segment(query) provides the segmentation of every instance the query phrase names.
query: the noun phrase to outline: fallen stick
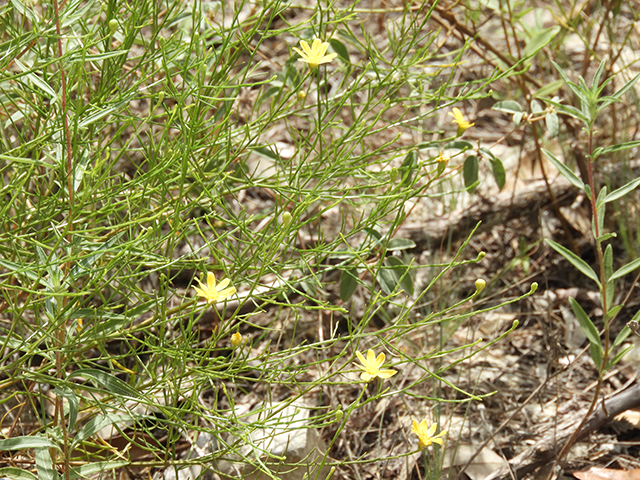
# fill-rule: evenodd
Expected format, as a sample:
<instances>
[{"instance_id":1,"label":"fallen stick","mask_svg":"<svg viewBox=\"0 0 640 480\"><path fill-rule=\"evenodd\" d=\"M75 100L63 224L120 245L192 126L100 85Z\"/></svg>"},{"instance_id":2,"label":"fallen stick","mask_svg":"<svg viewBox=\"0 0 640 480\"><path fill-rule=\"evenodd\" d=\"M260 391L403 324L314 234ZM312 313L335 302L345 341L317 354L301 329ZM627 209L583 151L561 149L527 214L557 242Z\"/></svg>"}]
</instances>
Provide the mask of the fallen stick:
<instances>
[{"instance_id":1,"label":"fallen stick","mask_svg":"<svg viewBox=\"0 0 640 480\"><path fill-rule=\"evenodd\" d=\"M559 446L563 445L572 433L580 421L579 412L574 419L565 422L539 440L533 445L508 461L506 465L487 476L485 480L506 480L519 479L553 460L557 452ZM640 407L640 382L604 401L606 408L606 413L601 402L589 420L585 424L576 439L579 440L610 422L615 416L627 410Z\"/></svg>"}]
</instances>

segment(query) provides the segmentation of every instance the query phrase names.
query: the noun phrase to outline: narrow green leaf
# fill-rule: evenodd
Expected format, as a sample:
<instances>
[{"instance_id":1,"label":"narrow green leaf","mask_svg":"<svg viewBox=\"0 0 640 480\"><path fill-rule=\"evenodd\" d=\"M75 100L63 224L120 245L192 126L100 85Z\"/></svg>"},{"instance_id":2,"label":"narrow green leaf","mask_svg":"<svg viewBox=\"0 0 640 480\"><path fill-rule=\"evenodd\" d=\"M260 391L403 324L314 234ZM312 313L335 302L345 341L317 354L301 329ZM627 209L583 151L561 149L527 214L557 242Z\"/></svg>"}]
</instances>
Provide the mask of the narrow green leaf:
<instances>
[{"instance_id":1,"label":"narrow green leaf","mask_svg":"<svg viewBox=\"0 0 640 480\"><path fill-rule=\"evenodd\" d=\"M554 94L561 89L565 82L561 79L558 79L539 88L531 97L536 98L546 97Z\"/></svg>"},{"instance_id":2,"label":"narrow green leaf","mask_svg":"<svg viewBox=\"0 0 640 480\"><path fill-rule=\"evenodd\" d=\"M566 165L558 160L552 153L545 149L542 149L543 152L548 159L553 163L563 176L568 180L575 186L579 188L584 191L585 189L585 184L577 177L573 171L569 169Z\"/></svg>"},{"instance_id":3,"label":"narrow green leaf","mask_svg":"<svg viewBox=\"0 0 640 480\"><path fill-rule=\"evenodd\" d=\"M569 297L569 302L573 312L576 316L582 330L585 335L590 342L590 343L600 345L600 337L598 332L595 326L577 301L573 297Z\"/></svg>"},{"instance_id":4,"label":"narrow green leaf","mask_svg":"<svg viewBox=\"0 0 640 480\"><path fill-rule=\"evenodd\" d=\"M572 252L563 246L557 243L550 239L545 239L546 242L555 250L559 253L582 273L586 276L594 281L600 289L601 284L596 274L592 268L583 260Z\"/></svg>"},{"instance_id":5,"label":"narrow green leaf","mask_svg":"<svg viewBox=\"0 0 640 480\"><path fill-rule=\"evenodd\" d=\"M41 448L55 448L59 449L58 445L53 442L49 439L42 436L35 435L33 436L26 436L14 437L0 440L0 451L10 451L28 449L32 448L36 449Z\"/></svg>"},{"instance_id":6,"label":"narrow green leaf","mask_svg":"<svg viewBox=\"0 0 640 480\"><path fill-rule=\"evenodd\" d=\"M55 469L52 460L49 448L35 448L35 462L39 480L59 480L59 475Z\"/></svg>"},{"instance_id":7,"label":"narrow green leaf","mask_svg":"<svg viewBox=\"0 0 640 480\"><path fill-rule=\"evenodd\" d=\"M594 75L594 76L592 80L591 90L595 92L598 88L600 82L600 78L604 70L605 65L607 60L603 59L600 64Z\"/></svg>"},{"instance_id":8,"label":"narrow green leaf","mask_svg":"<svg viewBox=\"0 0 640 480\"><path fill-rule=\"evenodd\" d=\"M91 158L88 149L85 149L77 160L74 165L73 186L73 191L77 192L81 185L85 174L90 170L89 165Z\"/></svg>"},{"instance_id":9,"label":"narrow green leaf","mask_svg":"<svg viewBox=\"0 0 640 480\"><path fill-rule=\"evenodd\" d=\"M602 148L599 154L606 154L633 148L640 146L640 141L634 141L630 142L626 142L619 144L617 144Z\"/></svg>"},{"instance_id":10,"label":"narrow green leaf","mask_svg":"<svg viewBox=\"0 0 640 480\"><path fill-rule=\"evenodd\" d=\"M551 62L565 82L568 87L576 94L580 100L582 104L588 103L588 98L587 100L586 93L580 87L569 79L564 72L564 71L558 64L551 60Z\"/></svg>"},{"instance_id":11,"label":"narrow green leaf","mask_svg":"<svg viewBox=\"0 0 640 480\"><path fill-rule=\"evenodd\" d=\"M599 237L598 236L597 242L600 243L601 243L611 238L613 238L617 237L616 233L614 232L610 233L607 233Z\"/></svg>"},{"instance_id":12,"label":"narrow green leaf","mask_svg":"<svg viewBox=\"0 0 640 480\"><path fill-rule=\"evenodd\" d=\"M589 124L591 120L588 115L586 115L583 111L576 108L570 105L558 105L557 108L558 113L565 114L578 119L584 123Z\"/></svg>"},{"instance_id":13,"label":"narrow green leaf","mask_svg":"<svg viewBox=\"0 0 640 480\"><path fill-rule=\"evenodd\" d=\"M95 369L81 369L73 372L68 378L83 377L89 379L101 386L114 395L138 398L139 394L136 390L123 381L111 374Z\"/></svg>"},{"instance_id":14,"label":"narrow green leaf","mask_svg":"<svg viewBox=\"0 0 640 480\"><path fill-rule=\"evenodd\" d=\"M619 269L611 275L611 280L614 280L626 275L631 272L640 267L640 258L639 258L625 265Z\"/></svg>"},{"instance_id":15,"label":"narrow green leaf","mask_svg":"<svg viewBox=\"0 0 640 480\"><path fill-rule=\"evenodd\" d=\"M90 478L94 478L96 474L122 467L130 464L130 462L121 460L119 461L109 461L90 463L72 469L69 476L70 480ZM96 478L107 478L107 475L101 475Z\"/></svg>"},{"instance_id":16,"label":"narrow green leaf","mask_svg":"<svg viewBox=\"0 0 640 480\"><path fill-rule=\"evenodd\" d=\"M40 276L32 270L34 269L26 265L20 265L16 263L0 258L0 266L4 267L12 272L17 275L25 275L28 279L32 281L36 281Z\"/></svg>"},{"instance_id":17,"label":"narrow green leaf","mask_svg":"<svg viewBox=\"0 0 640 480\"><path fill-rule=\"evenodd\" d=\"M625 305L617 305L613 307L612 307L603 318L605 322L607 322L613 318L623 307Z\"/></svg>"},{"instance_id":18,"label":"narrow green leaf","mask_svg":"<svg viewBox=\"0 0 640 480\"><path fill-rule=\"evenodd\" d=\"M124 55L127 55L128 51L126 50L112 50L114 51L103 52L96 54L92 54L74 55L70 57L70 61L86 61L84 62L93 61L99 61L107 59Z\"/></svg>"},{"instance_id":19,"label":"narrow green leaf","mask_svg":"<svg viewBox=\"0 0 640 480\"><path fill-rule=\"evenodd\" d=\"M77 433L73 438L73 441L70 447L72 451L83 442L107 426L119 424L125 424L133 421L133 416L126 414L107 414L105 415L98 415L87 422Z\"/></svg>"},{"instance_id":20,"label":"narrow green leaf","mask_svg":"<svg viewBox=\"0 0 640 480\"><path fill-rule=\"evenodd\" d=\"M464 163L463 170L463 175L465 186L470 194L475 190L475 185L478 180L479 165L477 156L471 155L466 158Z\"/></svg>"},{"instance_id":21,"label":"narrow green leaf","mask_svg":"<svg viewBox=\"0 0 640 480\"><path fill-rule=\"evenodd\" d=\"M531 57L548 44L556 35L561 27L555 26L550 28L540 31L530 39L527 43L523 52L523 58Z\"/></svg>"},{"instance_id":22,"label":"narrow green leaf","mask_svg":"<svg viewBox=\"0 0 640 480\"><path fill-rule=\"evenodd\" d=\"M617 353L614 357L610 358L609 362L607 363L606 370L609 370L619 362L628 352L634 348L633 344L628 346L628 347L621 351Z\"/></svg>"},{"instance_id":23,"label":"narrow green leaf","mask_svg":"<svg viewBox=\"0 0 640 480\"><path fill-rule=\"evenodd\" d=\"M596 201L596 210L600 210L601 209L605 206L607 193L608 193L607 187L606 185L601 188L597 198Z\"/></svg>"},{"instance_id":24,"label":"narrow green leaf","mask_svg":"<svg viewBox=\"0 0 640 480\"><path fill-rule=\"evenodd\" d=\"M53 393L58 396L65 398L68 402L69 410L68 431L72 431L74 429L78 414L79 401L75 394L67 387L57 387L53 389Z\"/></svg>"},{"instance_id":25,"label":"narrow green leaf","mask_svg":"<svg viewBox=\"0 0 640 480\"><path fill-rule=\"evenodd\" d=\"M640 176L625 185L613 191L606 196L604 201L607 203L618 199L624 196L632 191L640 185Z\"/></svg>"},{"instance_id":26,"label":"narrow green leaf","mask_svg":"<svg viewBox=\"0 0 640 480\"><path fill-rule=\"evenodd\" d=\"M613 343L612 348L615 348L621 345L631 333L631 329L626 325L625 325L616 338Z\"/></svg>"},{"instance_id":27,"label":"narrow green leaf","mask_svg":"<svg viewBox=\"0 0 640 480\"><path fill-rule=\"evenodd\" d=\"M278 162L281 161L280 157L276 152L272 151L269 147L263 146L259 146L255 147L252 147L251 150L257 154L267 158Z\"/></svg>"},{"instance_id":28,"label":"narrow green leaf","mask_svg":"<svg viewBox=\"0 0 640 480\"><path fill-rule=\"evenodd\" d=\"M13 480L38 480L37 476L30 472L29 471L14 467L5 467L0 469L0 478L4 477Z\"/></svg>"},{"instance_id":29,"label":"narrow green leaf","mask_svg":"<svg viewBox=\"0 0 640 480\"><path fill-rule=\"evenodd\" d=\"M357 271L356 267L351 269L342 271L340 281L339 289L339 293L341 300L345 302L349 300L352 296L358 286Z\"/></svg>"},{"instance_id":30,"label":"narrow green leaf","mask_svg":"<svg viewBox=\"0 0 640 480\"><path fill-rule=\"evenodd\" d=\"M611 278L613 271L613 256L612 247L610 243L606 248L604 254L603 260L604 264L604 269L606 290L607 296L607 310L609 310L612 304L614 294L615 280Z\"/></svg>"},{"instance_id":31,"label":"narrow green leaf","mask_svg":"<svg viewBox=\"0 0 640 480\"><path fill-rule=\"evenodd\" d=\"M603 351L601 345L597 344L590 344L590 354L595 364L598 369L601 367L602 363L602 359Z\"/></svg>"},{"instance_id":32,"label":"narrow green leaf","mask_svg":"<svg viewBox=\"0 0 640 480\"><path fill-rule=\"evenodd\" d=\"M622 87L611 96L618 99L636 83L640 77L640 74L638 74L634 77Z\"/></svg>"}]
</instances>

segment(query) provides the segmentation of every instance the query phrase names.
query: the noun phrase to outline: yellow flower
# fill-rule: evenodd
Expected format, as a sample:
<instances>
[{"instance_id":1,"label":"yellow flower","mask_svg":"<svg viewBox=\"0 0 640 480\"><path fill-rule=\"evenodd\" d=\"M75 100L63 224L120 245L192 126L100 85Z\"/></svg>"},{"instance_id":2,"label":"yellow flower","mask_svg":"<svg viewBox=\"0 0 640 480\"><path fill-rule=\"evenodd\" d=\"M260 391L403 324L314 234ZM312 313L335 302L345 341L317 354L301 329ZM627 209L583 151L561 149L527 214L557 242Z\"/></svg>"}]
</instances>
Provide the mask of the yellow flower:
<instances>
[{"instance_id":1,"label":"yellow flower","mask_svg":"<svg viewBox=\"0 0 640 480\"><path fill-rule=\"evenodd\" d=\"M435 431L437 427L435 423L428 427L426 419L419 423L413 419L412 432L418 436L419 440L419 449L423 449L433 443L435 443L442 445L444 440L440 437L444 437L447 433L447 430L442 430L438 435L434 436Z\"/></svg>"},{"instance_id":2,"label":"yellow flower","mask_svg":"<svg viewBox=\"0 0 640 480\"><path fill-rule=\"evenodd\" d=\"M297 97L299 101L303 101L305 100L307 95L305 91L301 90L297 92Z\"/></svg>"},{"instance_id":3,"label":"yellow flower","mask_svg":"<svg viewBox=\"0 0 640 480\"><path fill-rule=\"evenodd\" d=\"M207 284L206 286L198 279L201 288L193 287L196 291L197 295L205 298L208 304L212 304L225 299L236 293L236 289L232 286L227 288L230 283L230 279L224 279L216 286L216 279L214 274L208 271L207 278Z\"/></svg>"},{"instance_id":4,"label":"yellow flower","mask_svg":"<svg viewBox=\"0 0 640 480\"><path fill-rule=\"evenodd\" d=\"M457 136L461 136L467 129L475 125L475 123L469 123L463 116L460 110L456 107L453 107L453 112L449 112L449 115L452 115L454 118L453 123L458 124Z\"/></svg>"},{"instance_id":5,"label":"yellow flower","mask_svg":"<svg viewBox=\"0 0 640 480\"><path fill-rule=\"evenodd\" d=\"M328 48L329 44L328 42L323 42L318 39L315 39L311 47L303 40L299 41L303 51L295 47L292 48L302 57L298 61L304 62L308 63L311 69L315 69L318 65L330 62L337 56L337 53L325 54Z\"/></svg>"},{"instance_id":6,"label":"yellow flower","mask_svg":"<svg viewBox=\"0 0 640 480\"><path fill-rule=\"evenodd\" d=\"M356 354L362 364L363 365L356 365L364 371L361 374L361 379L366 382L368 382L377 377L384 379L389 378L397 373L397 371L388 369L380 369L385 360L385 353L380 353L376 358L373 350L369 349L367 353L367 358L365 359L363 355L357 350Z\"/></svg>"},{"instance_id":7,"label":"yellow flower","mask_svg":"<svg viewBox=\"0 0 640 480\"><path fill-rule=\"evenodd\" d=\"M448 163L450 159L450 158L444 155L444 152L441 151L439 155L436 159L437 162L441 162Z\"/></svg>"},{"instance_id":8,"label":"yellow flower","mask_svg":"<svg viewBox=\"0 0 640 480\"><path fill-rule=\"evenodd\" d=\"M243 339L242 335L237 332L231 336L231 341L232 345L234 348L240 346L243 340Z\"/></svg>"}]
</instances>

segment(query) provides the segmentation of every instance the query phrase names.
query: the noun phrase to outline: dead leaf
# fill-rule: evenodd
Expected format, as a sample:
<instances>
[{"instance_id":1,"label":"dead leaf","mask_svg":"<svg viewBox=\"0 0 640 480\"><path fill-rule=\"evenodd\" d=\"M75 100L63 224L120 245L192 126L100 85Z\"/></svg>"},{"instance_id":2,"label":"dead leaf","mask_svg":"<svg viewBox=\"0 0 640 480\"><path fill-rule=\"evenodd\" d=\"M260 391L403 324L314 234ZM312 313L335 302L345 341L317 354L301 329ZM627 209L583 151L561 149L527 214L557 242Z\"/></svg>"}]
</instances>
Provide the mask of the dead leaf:
<instances>
[{"instance_id":1,"label":"dead leaf","mask_svg":"<svg viewBox=\"0 0 640 480\"><path fill-rule=\"evenodd\" d=\"M631 424L634 428L639 429L640 427L640 409L631 409L625 411L614 417L614 420L619 421L625 421Z\"/></svg>"},{"instance_id":2,"label":"dead leaf","mask_svg":"<svg viewBox=\"0 0 640 480\"><path fill-rule=\"evenodd\" d=\"M498 455L490 449L485 447L480 452L463 472L472 480L483 480L490 474L501 467L505 464L504 460ZM467 464L470 458L477 453L478 447L474 445L458 444L455 448L451 445L445 450L445 458L443 468L447 468L451 466L461 466ZM455 459L451 459L455 450Z\"/></svg>"},{"instance_id":3,"label":"dead leaf","mask_svg":"<svg viewBox=\"0 0 640 480\"><path fill-rule=\"evenodd\" d=\"M640 480L640 469L626 470L611 469L605 468L591 467L589 470L580 472L573 472L573 476L581 480Z\"/></svg>"}]
</instances>

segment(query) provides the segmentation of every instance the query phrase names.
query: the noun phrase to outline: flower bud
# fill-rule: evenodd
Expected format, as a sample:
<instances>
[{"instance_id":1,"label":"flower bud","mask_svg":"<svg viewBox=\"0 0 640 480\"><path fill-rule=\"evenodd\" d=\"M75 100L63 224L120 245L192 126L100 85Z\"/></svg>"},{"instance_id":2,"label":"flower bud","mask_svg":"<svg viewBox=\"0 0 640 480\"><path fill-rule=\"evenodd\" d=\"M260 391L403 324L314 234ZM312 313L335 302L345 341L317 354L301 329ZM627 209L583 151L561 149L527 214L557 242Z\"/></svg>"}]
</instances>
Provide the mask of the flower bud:
<instances>
[{"instance_id":1,"label":"flower bud","mask_svg":"<svg viewBox=\"0 0 640 480\"><path fill-rule=\"evenodd\" d=\"M475 295L477 295L483 291L486 286L486 281L483 279L480 278L475 281L475 285L476 289Z\"/></svg>"},{"instance_id":2,"label":"flower bud","mask_svg":"<svg viewBox=\"0 0 640 480\"><path fill-rule=\"evenodd\" d=\"M243 338L241 334L240 335L238 331L231 336L231 343L234 348L235 348L241 345L243 340Z\"/></svg>"},{"instance_id":3,"label":"flower bud","mask_svg":"<svg viewBox=\"0 0 640 480\"><path fill-rule=\"evenodd\" d=\"M282 214L282 218L283 226L286 227L291 223L292 218L291 214L287 211L286 211Z\"/></svg>"},{"instance_id":4,"label":"flower bud","mask_svg":"<svg viewBox=\"0 0 640 480\"><path fill-rule=\"evenodd\" d=\"M118 26L118 21L115 19L111 19L108 24L109 25L110 35L112 35L118 30L119 24Z\"/></svg>"}]
</instances>

